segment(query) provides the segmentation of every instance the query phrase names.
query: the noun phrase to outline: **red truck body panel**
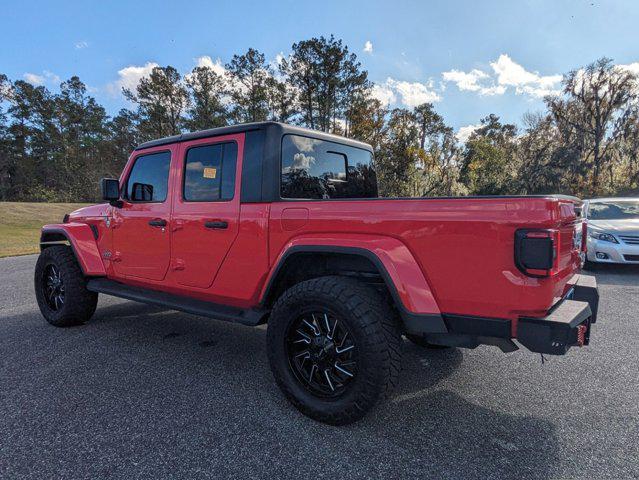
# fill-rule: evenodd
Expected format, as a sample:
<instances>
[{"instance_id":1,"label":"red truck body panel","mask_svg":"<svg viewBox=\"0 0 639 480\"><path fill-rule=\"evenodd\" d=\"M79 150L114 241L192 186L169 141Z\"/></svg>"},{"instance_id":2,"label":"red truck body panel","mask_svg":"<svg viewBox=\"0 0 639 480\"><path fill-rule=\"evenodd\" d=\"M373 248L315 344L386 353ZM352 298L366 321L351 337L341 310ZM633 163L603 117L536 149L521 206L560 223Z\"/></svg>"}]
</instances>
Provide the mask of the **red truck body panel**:
<instances>
[{"instance_id":1,"label":"red truck body panel","mask_svg":"<svg viewBox=\"0 0 639 480\"><path fill-rule=\"evenodd\" d=\"M277 220L288 208L300 206L299 202L273 204L271 208L271 258L275 258L296 242L302 242L307 235L315 238L309 243L337 245L363 238L362 245L377 254L388 269L395 265L397 274L393 276L406 309L415 313L443 313L512 319L514 331L518 316L541 316L566 293L580 264L579 251L572 247L576 218L571 204L555 199L506 198L460 199L437 199L310 202L305 205L309 212L307 224L292 232L286 231ZM559 273L549 278L530 278L516 268L513 257L515 229L526 228L560 228L563 234Z\"/></svg>"},{"instance_id":2,"label":"red truck body panel","mask_svg":"<svg viewBox=\"0 0 639 480\"><path fill-rule=\"evenodd\" d=\"M83 272L87 276L106 276L106 270L94 235L89 223L83 223L73 222L71 223L46 225L42 227L42 237L45 242L48 236L56 241L60 241L64 237L70 244L73 249L79 264Z\"/></svg>"},{"instance_id":3,"label":"red truck body panel","mask_svg":"<svg viewBox=\"0 0 639 480\"><path fill-rule=\"evenodd\" d=\"M284 200L266 203L242 203L240 199L245 133L238 133L150 147L133 153L119 181L123 189L132 166L140 155L169 150L171 158L167 201L160 203L132 203L125 200L120 208L102 205L72 212L72 223L51 227L65 229L87 275L104 275L117 281L240 308L252 308L260 305L278 265L290 248L301 246L330 246L363 249L375 255L392 281L404 310L419 314L448 314L509 319L514 333L519 316L543 316L570 288L580 264L579 249L575 245L575 235L582 231L571 201L552 197L486 197L411 199L325 200ZM182 193L185 154L189 147L235 141L238 152L233 200L210 202L185 202ZM515 231L522 228L559 230L560 246L557 272L545 278L531 278L518 269L514 260ZM213 231L203 228L204 221L225 221L229 228ZM166 220L166 228L150 227L148 221L155 219ZM100 231L97 243L89 228L82 223L94 224Z\"/></svg>"}]
</instances>

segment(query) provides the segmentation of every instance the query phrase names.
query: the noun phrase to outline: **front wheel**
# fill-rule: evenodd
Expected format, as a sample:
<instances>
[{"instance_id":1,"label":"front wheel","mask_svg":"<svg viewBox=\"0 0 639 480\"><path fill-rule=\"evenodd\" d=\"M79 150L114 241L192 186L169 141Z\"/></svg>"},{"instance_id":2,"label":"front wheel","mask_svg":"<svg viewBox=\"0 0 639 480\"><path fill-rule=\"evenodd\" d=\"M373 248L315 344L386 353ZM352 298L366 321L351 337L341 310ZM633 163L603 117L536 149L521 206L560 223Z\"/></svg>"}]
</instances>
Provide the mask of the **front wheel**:
<instances>
[{"instance_id":1,"label":"front wheel","mask_svg":"<svg viewBox=\"0 0 639 480\"><path fill-rule=\"evenodd\" d=\"M376 290L355 280L336 276L328 276L302 282L288 289L274 305L268 324L267 339L268 353L271 369L278 385L289 400L304 414L318 421L335 425L352 423L365 415L379 399L388 395L396 383L401 364L400 351L400 337L396 315Z\"/></svg>"},{"instance_id":2,"label":"front wheel","mask_svg":"<svg viewBox=\"0 0 639 480\"><path fill-rule=\"evenodd\" d=\"M97 304L98 294L87 290L84 276L73 253L69 247L61 245L57 245L43 249L36 264L34 279L35 292L38 305L43 316L50 324L60 327L67 327L81 324L89 320L95 311Z\"/></svg>"}]
</instances>

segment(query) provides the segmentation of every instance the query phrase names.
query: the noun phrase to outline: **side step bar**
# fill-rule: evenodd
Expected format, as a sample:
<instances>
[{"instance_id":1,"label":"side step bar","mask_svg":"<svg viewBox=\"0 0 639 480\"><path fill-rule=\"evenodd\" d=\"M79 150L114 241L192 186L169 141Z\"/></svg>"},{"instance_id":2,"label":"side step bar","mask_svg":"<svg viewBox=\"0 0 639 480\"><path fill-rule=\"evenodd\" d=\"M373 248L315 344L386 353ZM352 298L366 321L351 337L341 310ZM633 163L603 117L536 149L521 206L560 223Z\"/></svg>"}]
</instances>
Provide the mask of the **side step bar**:
<instances>
[{"instance_id":1,"label":"side step bar","mask_svg":"<svg viewBox=\"0 0 639 480\"><path fill-rule=\"evenodd\" d=\"M183 296L176 295L160 291L125 285L115 281L104 278L95 278L87 281L87 289L94 292L100 293L148 304L166 307L170 309L207 317L241 324L249 326L255 326L259 324L268 312L263 310L246 310L217 304Z\"/></svg>"}]
</instances>

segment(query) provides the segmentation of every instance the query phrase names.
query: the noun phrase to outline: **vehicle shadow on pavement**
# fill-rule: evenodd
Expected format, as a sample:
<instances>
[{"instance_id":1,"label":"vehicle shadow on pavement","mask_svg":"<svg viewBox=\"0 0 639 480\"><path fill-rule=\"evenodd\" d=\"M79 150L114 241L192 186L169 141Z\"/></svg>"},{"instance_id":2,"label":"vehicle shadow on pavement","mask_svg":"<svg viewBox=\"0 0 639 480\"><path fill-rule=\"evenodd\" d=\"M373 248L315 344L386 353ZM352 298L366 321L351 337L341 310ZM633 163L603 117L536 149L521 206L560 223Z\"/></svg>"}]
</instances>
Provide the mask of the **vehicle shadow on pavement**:
<instances>
[{"instance_id":1,"label":"vehicle shadow on pavement","mask_svg":"<svg viewBox=\"0 0 639 480\"><path fill-rule=\"evenodd\" d=\"M521 478L544 479L556 476L559 446L555 426L544 419L514 415L490 409L474 403L456 393L440 387L439 383L462 367L463 353L462 349L434 350L423 349L406 341L404 346L403 365L400 384L395 394L372 415L350 427L360 435L377 437L381 443L392 443L394 448L401 449L407 458L413 459L414 474L422 478L426 470L429 478Z\"/></svg>"},{"instance_id":2,"label":"vehicle shadow on pavement","mask_svg":"<svg viewBox=\"0 0 639 480\"><path fill-rule=\"evenodd\" d=\"M250 328L129 302L102 305L87 326L65 329L51 327L35 313L9 316L10 336L0 340L0 350L6 351L2 369L4 406L0 405L0 430L11 428L13 443L5 448L8 470L46 473L55 464L57 477L101 477L106 470L123 478L134 478L143 473L152 477L192 477L200 471L215 472L217 477L248 478L246 472L268 472L276 478L308 478L308 464L320 464L330 478L356 473L363 478L545 478L553 476L559 449L555 428L546 421L488 409L452 391L455 385L447 378L464 366L462 350L426 350L404 341L404 361L398 389L391 399L354 425L339 427L326 426L301 415L287 402L274 383L268 367L264 328ZM237 463L237 451L245 452Z\"/></svg>"},{"instance_id":3,"label":"vehicle shadow on pavement","mask_svg":"<svg viewBox=\"0 0 639 480\"><path fill-rule=\"evenodd\" d=\"M560 461L558 439L554 426L546 420L532 417L512 415L483 407L447 390L435 390L418 397L394 399L386 408L382 407L381 418L375 425L363 425L364 429L382 436L392 442L401 442L401 447L413 458L421 459L421 471L428 464L428 471L438 478L512 478L545 479L557 476L556 468Z\"/></svg>"}]
</instances>

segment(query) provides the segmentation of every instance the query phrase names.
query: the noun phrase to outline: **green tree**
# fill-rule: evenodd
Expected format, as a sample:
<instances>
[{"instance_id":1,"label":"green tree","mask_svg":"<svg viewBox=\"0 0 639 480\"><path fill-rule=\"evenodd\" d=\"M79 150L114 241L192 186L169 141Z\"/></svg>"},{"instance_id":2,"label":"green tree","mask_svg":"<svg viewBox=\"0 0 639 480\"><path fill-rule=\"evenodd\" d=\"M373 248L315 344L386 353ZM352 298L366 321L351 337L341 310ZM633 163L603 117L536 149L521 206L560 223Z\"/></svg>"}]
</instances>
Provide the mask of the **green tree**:
<instances>
[{"instance_id":1,"label":"green tree","mask_svg":"<svg viewBox=\"0 0 639 480\"><path fill-rule=\"evenodd\" d=\"M389 115L387 139L380 151L376 163L380 193L384 196L401 196L412 197L421 196L423 189L423 179L419 167L424 161L423 151L418 146L419 132L414 114L410 111L405 109L393 109Z\"/></svg>"},{"instance_id":2,"label":"green tree","mask_svg":"<svg viewBox=\"0 0 639 480\"><path fill-rule=\"evenodd\" d=\"M136 146L140 143L137 114L127 109L121 109L116 116L109 120L107 124L108 134L108 154L105 158L103 164L103 169L105 177L114 178L118 178L130 154Z\"/></svg>"},{"instance_id":3,"label":"green tree","mask_svg":"<svg viewBox=\"0 0 639 480\"><path fill-rule=\"evenodd\" d=\"M355 101L352 108L350 127L350 137L369 144L372 146L376 156L379 156L382 145L386 142L387 128L386 118L389 112L387 108L383 106L379 100L368 97L363 97Z\"/></svg>"},{"instance_id":4,"label":"green tree","mask_svg":"<svg viewBox=\"0 0 639 480\"><path fill-rule=\"evenodd\" d=\"M11 150L11 139L8 132L8 118L5 109L5 104L9 99L11 86L7 76L0 73L0 200L6 200L10 194L12 177L15 171L15 167L12 163Z\"/></svg>"},{"instance_id":5,"label":"green tree","mask_svg":"<svg viewBox=\"0 0 639 480\"><path fill-rule=\"evenodd\" d=\"M266 79L268 100L269 116L270 120L287 123L297 114L295 102L296 98L295 92L289 84L284 80L280 80L272 76Z\"/></svg>"},{"instance_id":6,"label":"green tree","mask_svg":"<svg viewBox=\"0 0 639 480\"><path fill-rule=\"evenodd\" d=\"M269 80L272 76L271 67L266 63L264 54L250 47L244 55L234 55L232 59L226 66L229 78L231 97L234 103L233 116L237 122L254 122L267 120L269 113Z\"/></svg>"},{"instance_id":7,"label":"green tree","mask_svg":"<svg viewBox=\"0 0 639 480\"><path fill-rule=\"evenodd\" d=\"M517 178L518 190L525 194L542 194L561 193L573 195L577 193L574 189L582 177L582 173L574 170L577 165L572 161L578 155L569 146L563 143L561 133L551 116L546 113L529 114L524 115L525 132L518 140L517 154L519 158Z\"/></svg>"},{"instance_id":8,"label":"green tree","mask_svg":"<svg viewBox=\"0 0 639 480\"><path fill-rule=\"evenodd\" d=\"M86 86L76 75L61 84L59 95L54 96L53 103L58 126L60 144L53 159L56 173L51 175L55 182L55 190L62 193L65 200L94 200L97 189L97 182L103 173L102 164L107 148L107 116L104 108L97 103L94 98L88 95ZM82 171L82 176L76 173Z\"/></svg>"},{"instance_id":9,"label":"green tree","mask_svg":"<svg viewBox=\"0 0 639 480\"><path fill-rule=\"evenodd\" d=\"M460 173L459 168L461 152L452 128L446 125L442 116L437 113L431 103L424 103L414 108L413 113L418 130L418 134L423 182L422 196L449 196L466 194L467 190L460 181Z\"/></svg>"},{"instance_id":10,"label":"green tree","mask_svg":"<svg viewBox=\"0 0 639 480\"><path fill-rule=\"evenodd\" d=\"M442 128L430 134L426 150L424 150L423 176L424 188L421 196L453 196L466 195L469 191L460 179L460 165L462 152L452 128L444 126Z\"/></svg>"},{"instance_id":11,"label":"green tree","mask_svg":"<svg viewBox=\"0 0 639 480\"><path fill-rule=\"evenodd\" d=\"M298 93L298 106L301 116L301 123L311 128L326 131L335 130L343 122L347 135L353 107L357 98L365 95L369 87L367 72L362 70L355 54L349 52L348 47L344 46L341 40L337 40L332 36L328 39L322 36L293 44L291 57L283 60L279 68Z\"/></svg>"},{"instance_id":12,"label":"green tree","mask_svg":"<svg viewBox=\"0 0 639 480\"><path fill-rule=\"evenodd\" d=\"M183 114L188 104L188 93L182 82L182 78L178 71L171 65L166 67L155 67L149 76L141 79L135 91L124 88L123 92L126 98L138 106L138 111L140 135L142 139L147 140L181 133L181 126L183 122Z\"/></svg>"},{"instance_id":13,"label":"green tree","mask_svg":"<svg viewBox=\"0 0 639 480\"><path fill-rule=\"evenodd\" d=\"M10 95L10 105L8 111L11 119L8 130L12 140L10 167L14 172L12 179L11 194L14 199L49 199L55 190L57 173L55 167L55 158L61 147L58 123L55 110L54 98L50 92L43 86L36 87L26 82L20 80L13 83Z\"/></svg>"},{"instance_id":14,"label":"green tree","mask_svg":"<svg viewBox=\"0 0 639 480\"><path fill-rule=\"evenodd\" d=\"M214 72L210 67L204 66L193 68L192 73L186 76L186 83L188 91L190 95L190 106L187 112L187 118L185 121L185 125L188 130L193 131L203 130L227 125L228 121L228 113L223 101L223 97L227 89L224 77Z\"/></svg>"},{"instance_id":15,"label":"green tree","mask_svg":"<svg viewBox=\"0 0 639 480\"><path fill-rule=\"evenodd\" d=\"M496 195L513 193L516 188L517 161L516 156L517 145L516 140L517 129L513 124L501 124L498 116L492 114L481 120L482 126L473 132L466 144L461 172L461 177L471 193L479 195Z\"/></svg>"},{"instance_id":16,"label":"green tree","mask_svg":"<svg viewBox=\"0 0 639 480\"><path fill-rule=\"evenodd\" d=\"M637 76L625 69L614 65L610 59L602 58L582 69L574 70L565 75L563 81L563 95L558 97L548 97L546 101L548 108L563 134L566 143L579 151L577 161L585 163L590 183L587 193L594 195L604 193L605 190L614 190L613 186L607 189L601 186L601 173L613 159L612 154L616 144L621 138L624 131L624 124L628 118L637 95Z\"/></svg>"},{"instance_id":17,"label":"green tree","mask_svg":"<svg viewBox=\"0 0 639 480\"><path fill-rule=\"evenodd\" d=\"M419 130L419 144L420 148L425 149L427 138L438 135L444 132L446 128L442 117L438 114L435 111L432 103L424 103L414 108L414 113Z\"/></svg>"},{"instance_id":18,"label":"green tree","mask_svg":"<svg viewBox=\"0 0 639 480\"><path fill-rule=\"evenodd\" d=\"M614 165L610 169L610 185L615 189L617 193L625 195L639 195L639 109L635 107L630 110L624 120L621 132L619 134L614 153L616 161Z\"/></svg>"}]
</instances>

